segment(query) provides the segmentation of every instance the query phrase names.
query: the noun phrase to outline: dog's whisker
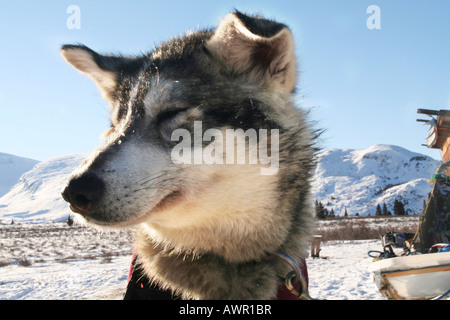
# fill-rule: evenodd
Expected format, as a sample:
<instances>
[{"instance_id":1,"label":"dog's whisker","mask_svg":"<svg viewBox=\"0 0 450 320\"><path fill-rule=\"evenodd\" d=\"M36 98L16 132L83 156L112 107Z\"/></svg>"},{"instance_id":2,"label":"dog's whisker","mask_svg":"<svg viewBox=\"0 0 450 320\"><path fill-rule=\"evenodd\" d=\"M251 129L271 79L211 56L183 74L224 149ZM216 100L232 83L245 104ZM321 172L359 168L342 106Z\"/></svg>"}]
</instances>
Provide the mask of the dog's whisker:
<instances>
[{"instance_id":1,"label":"dog's whisker","mask_svg":"<svg viewBox=\"0 0 450 320\"><path fill-rule=\"evenodd\" d=\"M137 189L133 189L133 192L137 192L145 190L158 190L157 188L150 186L149 187L145 187Z\"/></svg>"},{"instance_id":2,"label":"dog's whisker","mask_svg":"<svg viewBox=\"0 0 450 320\"><path fill-rule=\"evenodd\" d=\"M155 176L156 175L160 174L160 172L153 174L149 176L142 177L141 179L136 180L136 183L138 183L146 179L148 179Z\"/></svg>"},{"instance_id":3,"label":"dog's whisker","mask_svg":"<svg viewBox=\"0 0 450 320\"><path fill-rule=\"evenodd\" d=\"M136 183L140 183L140 185L144 185L145 184L161 177L165 175L164 173L160 174L156 174L149 177L144 178L137 181L136 182ZM144 181L143 181L144 179L148 179Z\"/></svg>"},{"instance_id":4,"label":"dog's whisker","mask_svg":"<svg viewBox=\"0 0 450 320\"><path fill-rule=\"evenodd\" d=\"M158 183L158 185L165 183L164 184L170 183L172 184L180 180L179 179L179 178L167 176L166 174L164 174L148 179L147 181L141 182L140 186L144 186L147 184L152 183L153 186L155 184L154 181L155 180L164 177L161 182L160 180Z\"/></svg>"}]
</instances>

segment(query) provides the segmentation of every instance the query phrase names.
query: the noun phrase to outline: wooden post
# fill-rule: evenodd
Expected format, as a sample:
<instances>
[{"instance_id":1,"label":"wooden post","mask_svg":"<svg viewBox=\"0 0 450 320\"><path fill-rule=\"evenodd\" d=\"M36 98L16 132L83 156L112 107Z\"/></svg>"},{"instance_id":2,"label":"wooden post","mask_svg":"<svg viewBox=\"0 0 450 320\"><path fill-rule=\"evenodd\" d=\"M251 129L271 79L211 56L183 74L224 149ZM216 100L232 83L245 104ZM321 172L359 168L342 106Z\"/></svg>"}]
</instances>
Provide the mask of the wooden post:
<instances>
[{"instance_id":1,"label":"wooden post","mask_svg":"<svg viewBox=\"0 0 450 320\"><path fill-rule=\"evenodd\" d=\"M314 235L313 238L311 245L311 257L313 258L317 258L319 257L319 253L321 249L320 250L320 245L322 236L320 235Z\"/></svg>"},{"instance_id":2,"label":"wooden post","mask_svg":"<svg viewBox=\"0 0 450 320\"><path fill-rule=\"evenodd\" d=\"M442 148L442 152L443 162L450 162L450 136L449 136L446 141ZM445 173L450 176L450 168L448 168Z\"/></svg>"}]
</instances>

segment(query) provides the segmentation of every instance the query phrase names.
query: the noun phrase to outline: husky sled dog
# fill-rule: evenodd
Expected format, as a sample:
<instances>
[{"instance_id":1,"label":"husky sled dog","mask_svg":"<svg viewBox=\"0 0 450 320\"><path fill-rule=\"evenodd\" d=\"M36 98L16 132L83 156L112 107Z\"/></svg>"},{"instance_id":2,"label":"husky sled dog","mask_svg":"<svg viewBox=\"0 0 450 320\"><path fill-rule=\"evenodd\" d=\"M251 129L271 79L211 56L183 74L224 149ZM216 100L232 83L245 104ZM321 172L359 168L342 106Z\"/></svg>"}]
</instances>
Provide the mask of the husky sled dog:
<instances>
[{"instance_id":1,"label":"husky sled dog","mask_svg":"<svg viewBox=\"0 0 450 320\"><path fill-rule=\"evenodd\" d=\"M310 194L310 180L314 162L314 134L304 112L294 106L293 95L296 86L297 70L293 39L289 28L283 24L235 11L227 15L214 30L192 32L164 43L147 55L132 57L101 55L82 45L63 45L61 53L72 66L91 77L110 104L111 124L104 141L72 174L62 194L72 210L94 225L109 227L123 227L136 226L136 250L139 263L145 275L161 288L185 299L268 299L276 297L281 277L293 269L274 254L281 251L298 261L305 253L313 222ZM265 144L268 154L276 155L280 162L269 164L263 161L239 163L220 162L220 157L227 157L228 148L218 148L230 142L224 138L229 128L243 131L267 129L267 136L254 141L246 137L245 151L250 152ZM200 122L203 141L188 141L188 146L192 146L192 155L184 148L180 153L194 161L174 161L174 151L186 136L172 137L175 131L194 136ZM215 162L195 161L196 151L210 149L214 146ZM223 142L218 134L205 138L209 128L222 132ZM262 173L271 165L276 168L271 172Z\"/></svg>"}]
</instances>

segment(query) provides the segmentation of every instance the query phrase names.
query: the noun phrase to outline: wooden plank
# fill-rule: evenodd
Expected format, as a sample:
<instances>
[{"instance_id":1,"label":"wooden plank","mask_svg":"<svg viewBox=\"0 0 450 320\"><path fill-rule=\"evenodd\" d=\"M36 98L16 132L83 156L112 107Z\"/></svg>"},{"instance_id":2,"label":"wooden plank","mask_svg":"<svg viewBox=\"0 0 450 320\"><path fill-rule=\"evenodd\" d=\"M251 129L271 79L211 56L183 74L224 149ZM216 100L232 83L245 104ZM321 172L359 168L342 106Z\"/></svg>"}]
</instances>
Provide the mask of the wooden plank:
<instances>
[{"instance_id":1,"label":"wooden plank","mask_svg":"<svg viewBox=\"0 0 450 320\"><path fill-rule=\"evenodd\" d=\"M438 115L439 113L440 112L436 110L424 109L417 109L417 113L431 115Z\"/></svg>"},{"instance_id":2,"label":"wooden plank","mask_svg":"<svg viewBox=\"0 0 450 320\"><path fill-rule=\"evenodd\" d=\"M438 266L425 268L421 268L410 270L396 271L385 273L381 273L384 283L380 291L386 298L390 299L401 300L405 300L405 298L399 295L394 288L394 287L389 280L389 278L396 278L394 277L413 275L444 271L450 271L450 265L446 265L442 266Z\"/></svg>"},{"instance_id":3,"label":"wooden plank","mask_svg":"<svg viewBox=\"0 0 450 320\"><path fill-rule=\"evenodd\" d=\"M442 266L437 266L414 269L397 271L385 272L381 273L382 277L386 279L394 277L405 276L412 275L429 273L433 272L450 271L450 265L446 265Z\"/></svg>"}]
</instances>

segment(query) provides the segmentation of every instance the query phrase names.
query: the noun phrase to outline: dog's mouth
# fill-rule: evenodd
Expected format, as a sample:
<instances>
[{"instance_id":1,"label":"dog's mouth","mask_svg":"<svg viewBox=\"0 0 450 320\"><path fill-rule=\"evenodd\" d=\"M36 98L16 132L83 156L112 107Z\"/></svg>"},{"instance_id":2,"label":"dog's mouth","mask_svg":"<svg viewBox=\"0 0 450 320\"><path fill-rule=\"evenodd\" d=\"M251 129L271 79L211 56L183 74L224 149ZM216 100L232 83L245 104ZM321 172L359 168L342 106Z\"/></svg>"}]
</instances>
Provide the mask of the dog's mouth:
<instances>
[{"instance_id":1,"label":"dog's mouth","mask_svg":"<svg viewBox=\"0 0 450 320\"><path fill-rule=\"evenodd\" d=\"M99 226L117 228L130 227L139 224L148 220L152 215L156 214L161 213L175 206L181 202L183 198L183 194L180 190L176 190L169 193L165 196L155 205L149 210L142 214L135 216L130 219L111 219L111 217L104 219L98 217L94 215L83 215L87 221L91 223ZM71 210L75 212L83 214L82 210L79 208L71 206ZM109 217L106 214L105 217Z\"/></svg>"},{"instance_id":2,"label":"dog's mouth","mask_svg":"<svg viewBox=\"0 0 450 320\"><path fill-rule=\"evenodd\" d=\"M86 206L85 208L72 204L69 205L70 210L74 212L82 215L88 215L92 208L92 204L90 201Z\"/></svg>"},{"instance_id":3,"label":"dog's mouth","mask_svg":"<svg viewBox=\"0 0 450 320\"><path fill-rule=\"evenodd\" d=\"M170 193L166 196L154 206L151 212L157 212L164 211L170 208L180 202L182 198L182 193L179 189Z\"/></svg>"}]
</instances>

